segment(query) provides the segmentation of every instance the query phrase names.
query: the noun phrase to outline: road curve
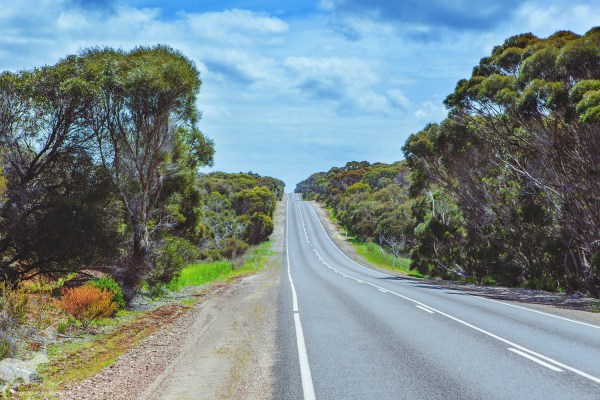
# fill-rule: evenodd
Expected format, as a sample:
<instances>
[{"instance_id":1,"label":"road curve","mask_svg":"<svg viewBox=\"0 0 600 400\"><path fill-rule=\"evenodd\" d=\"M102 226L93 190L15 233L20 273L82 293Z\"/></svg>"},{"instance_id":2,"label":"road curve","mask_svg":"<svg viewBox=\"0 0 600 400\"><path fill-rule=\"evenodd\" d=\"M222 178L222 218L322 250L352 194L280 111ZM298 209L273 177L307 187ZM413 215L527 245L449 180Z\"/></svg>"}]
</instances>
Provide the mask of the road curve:
<instances>
[{"instance_id":1,"label":"road curve","mask_svg":"<svg viewBox=\"0 0 600 400\"><path fill-rule=\"evenodd\" d=\"M538 312L409 279L394 277L363 267L345 256L329 237L312 205L298 199L296 195L288 195L284 265L278 308L277 357L273 395L275 399L592 399L600 400L600 326L581 321Z\"/></svg>"}]
</instances>

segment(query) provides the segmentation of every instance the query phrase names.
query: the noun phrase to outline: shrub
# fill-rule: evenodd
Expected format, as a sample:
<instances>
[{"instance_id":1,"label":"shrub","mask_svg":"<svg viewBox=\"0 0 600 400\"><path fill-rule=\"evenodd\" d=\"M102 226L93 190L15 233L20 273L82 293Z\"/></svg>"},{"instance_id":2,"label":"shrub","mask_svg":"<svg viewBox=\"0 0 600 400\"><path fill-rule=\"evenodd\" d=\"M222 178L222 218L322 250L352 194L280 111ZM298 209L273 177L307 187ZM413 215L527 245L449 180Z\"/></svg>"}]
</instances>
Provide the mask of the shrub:
<instances>
[{"instance_id":1,"label":"shrub","mask_svg":"<svg viewBox=\"0 0 600 400\"><path fill-rule=\"evenodd\" d=\"M493 276L489 275L485 275L483 279L483 284L489 286L497 284Z\"/></svg>"},{"instance_id":2,"label":"shrub","mask_svg":"<svg viewBox=\"0 0 600 400\"><path fill-rule=\"evenodd\" d=\"M124 309L126 305L123 295L121 287L113 278L106 276L100 278L91 280L89 281L89 285L104 290L111 292L113 295L111 301L117 304L119 309Z\"/></svg>"},{"instance_id":3,"label":"shrub","mask_svg":"<svg viewBox=\"0 0 600 400\"><path fill-rule=\"evenodd\" d=\"M28 309L28 304L29 298L24 288L14 288L5 281L0 283L0 359L13 356L16 352L17 346L17 339L21 333L19 331L25 320Z\"/></svg>"},{"instance_id":4,"label":"shrub","mask_svg":"<svg viewBox=\"0 0 600 400\"><path fill-rule=\"evenodd\" d=\"M58 307L72 316L75 320L79 321L85 330L92 321L102 318L113 316L117 310L118 305L112 301L112 292L88 285L74 288L63 288L62 293L62 297L57 302Z\"/></svg>"},{"instance_id":5,"label":"shrub","mask_svg":"<svg viewBox=\"0 0 600 400\"><path fill-rule=\"evenodd\" d=\"M58 334L65 335L71 325L69 322L61 322L56 326L56 330Z\"/></svg>"},{"instance_id":6,"label":"shrub","mask_svg":"<svg viewBox=\"0 0 600 400\"><path fill-rule=\"evenodd\" d=\"M274 226L271 218L265 214L258 212L260 213L255 213L250 216L245 216L241 219L245 222L246 226L245 234L244 238L247 239L248 243L254 245L258 244L265 240L270 236L273 231Z\"/></svg>"},{"instance_id":7,"label":"shrub","mask_svg":"<svg viewBox=\"0 0 600 400\"><path fill-rule=\"evenodd\" d=\"M0 331L0 359L11 357L16 353L16 346L12 338L5 333Z\"/></svg>"},{"instance_id":8,"label":"shrub","mask_svg":"<svg viewBox=\"0 0 600 400\"><path fill-rule=\"evenodd\" d=\"M2 282L0 285L0 331L7 332L7 333L16 329L24 323L27 311L28 299L27 294L23 288L13 288L6 282Z\"/></svg>"},{"instance_id":9,"label":"shrub","mask_svg":"<svg viewBox=\"0 0 600 400\"><path fill-rule=\"evenodd\" d=\"M155 250L155 264L153 269L146 279L147 283L151 287L170 282L174 277L178 276L183 268L190 262L198 258L199 252L195 246L183 238L172 236L164 237L163 245Z\"/></svg>"},{"instance_id":10,"label":"shrub","mask_svg":"<svg viewBox=\"0 0 600 400\"><path fill-rule=\"evenodd\" d=\"M241 240L234 238L229 238L221 241L220 244L221 247L219 251L222 256L230 260L245 253L249 246L248 244Z\"/></svg>"}]
</instances>

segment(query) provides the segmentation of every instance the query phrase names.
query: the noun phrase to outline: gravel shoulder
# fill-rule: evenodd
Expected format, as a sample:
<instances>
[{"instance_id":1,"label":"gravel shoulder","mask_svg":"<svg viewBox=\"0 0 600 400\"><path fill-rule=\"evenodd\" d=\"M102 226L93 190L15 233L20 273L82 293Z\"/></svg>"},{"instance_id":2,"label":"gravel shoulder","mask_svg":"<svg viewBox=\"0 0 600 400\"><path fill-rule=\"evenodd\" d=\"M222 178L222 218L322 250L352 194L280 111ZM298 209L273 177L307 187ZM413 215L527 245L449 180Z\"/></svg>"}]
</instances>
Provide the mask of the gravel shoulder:
<instances>
[{"instance_id":1,"label":"gravel shoulder","mask_svg":"<svg viewBox=\"0 0 600 400\"><path fill-rule=\"evenodd\" d=\"M113 364L91 378L67 389L59 396L63 399L270 399L273 381L272 370L275 360L275 343L277 302L283 246L285 202L279 202L275 217L275 231L271 237L273 253L265 270L230 283L218 283L204 289L199 301L192 309L167 326L128 350Z\"/></svg>"},{"instance_id":2,"label":"gravel shoulder","mask_svg":"<svg viewBox=\"0 0 600 400\"><path fill-rule=\"evenodd\" d=\"M587 297L580 293L570 294L548 292L540 290L534 290L518 288L512 288L497 286L481 286L454 281L425 279L407 277L396 272L381 268L369 262L359 255L354 248L346 239L341 228L332 222L327 215L326 211L319 203L312 201L315 210L323 222L324 226L339 248L354 261L373 269L390 275L394 275L401 279L406 279L416 281L449 289L461 291L472 295L484 297L508 303L514 305L569 318L574 318L600 325L600 300Z\"/></svg>"}]
</instances>

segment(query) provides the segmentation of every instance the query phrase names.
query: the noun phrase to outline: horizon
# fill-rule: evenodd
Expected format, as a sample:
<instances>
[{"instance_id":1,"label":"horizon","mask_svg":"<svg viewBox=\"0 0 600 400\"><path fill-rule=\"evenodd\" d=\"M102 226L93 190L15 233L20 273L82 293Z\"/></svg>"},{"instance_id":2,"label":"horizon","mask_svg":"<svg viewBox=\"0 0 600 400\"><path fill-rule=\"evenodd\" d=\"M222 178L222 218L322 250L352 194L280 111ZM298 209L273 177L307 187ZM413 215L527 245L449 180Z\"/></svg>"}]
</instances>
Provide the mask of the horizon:
<instances>
[{"instance_id":1,"label":"horizon","mask_svg":"<svg viewBox=\"0 0 600 400\"><path fill-rule=\"evenodd\" d=\"M401 148L408 136L447 116L442 100L453 91L458 80L469 77L473 67L509 36L529 32L543 38L559 30L570 30L581 35L597 24L594 17L600 10L600 2L560 1L548 6L540 1L496 3L466 1L451 5L438 1L416 2L321 0L300 5L290 1L233 1L217 2L195 1L182 4L159 0L35 1L24 4L4 1L0 20L5 28L0 47L0 59L5 70L28 69L56 63L63 57L93 46L107 46L124 49L161 43L181 51L197 65L203 83L198 99L198 108L203 114L198 127L214 141L216 150L214 167L201 169L205 173L214 171L233 172L250 171L284 180L287 192L293 191L297 183L314 173L355 161L391 163L403 159Z\"/></svg>"}]
</instances>

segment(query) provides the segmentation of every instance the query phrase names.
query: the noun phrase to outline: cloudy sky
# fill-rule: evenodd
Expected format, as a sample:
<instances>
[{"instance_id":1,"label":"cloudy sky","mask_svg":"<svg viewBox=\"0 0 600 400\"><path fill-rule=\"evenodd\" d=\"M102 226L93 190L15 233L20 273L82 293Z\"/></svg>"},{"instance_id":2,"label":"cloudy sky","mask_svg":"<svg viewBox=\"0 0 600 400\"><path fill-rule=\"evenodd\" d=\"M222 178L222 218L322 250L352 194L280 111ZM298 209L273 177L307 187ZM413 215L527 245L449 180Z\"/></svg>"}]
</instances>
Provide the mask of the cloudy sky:
<instances>
[{"instance_id":1,"label":"cloudy sky","mask_svg":"<svg viewBox=\"0 0 600 400\"><path fill-rule=\"evenodd\" d=\"M312 173L351 161L392 162L402 158L401 147L408 135L421 129L427 122L439 122L446 114L442 103L459 79L468 77L474 65L507 37L518 33L531 32L541 37L566 29L581 34L600 23L600 0L517 1L459 0L222 0L218 1L198 0L0 0L0 67L12 71L54 63L64 56L91 46L107 46L129 49L137 45L166 44L180 50L197 64L203 83L197 107L204 113L199 127L216 142L215 169L230 172L251 171L284 179L290 192L296 183Z\"/></svg>"}]
</instances>

